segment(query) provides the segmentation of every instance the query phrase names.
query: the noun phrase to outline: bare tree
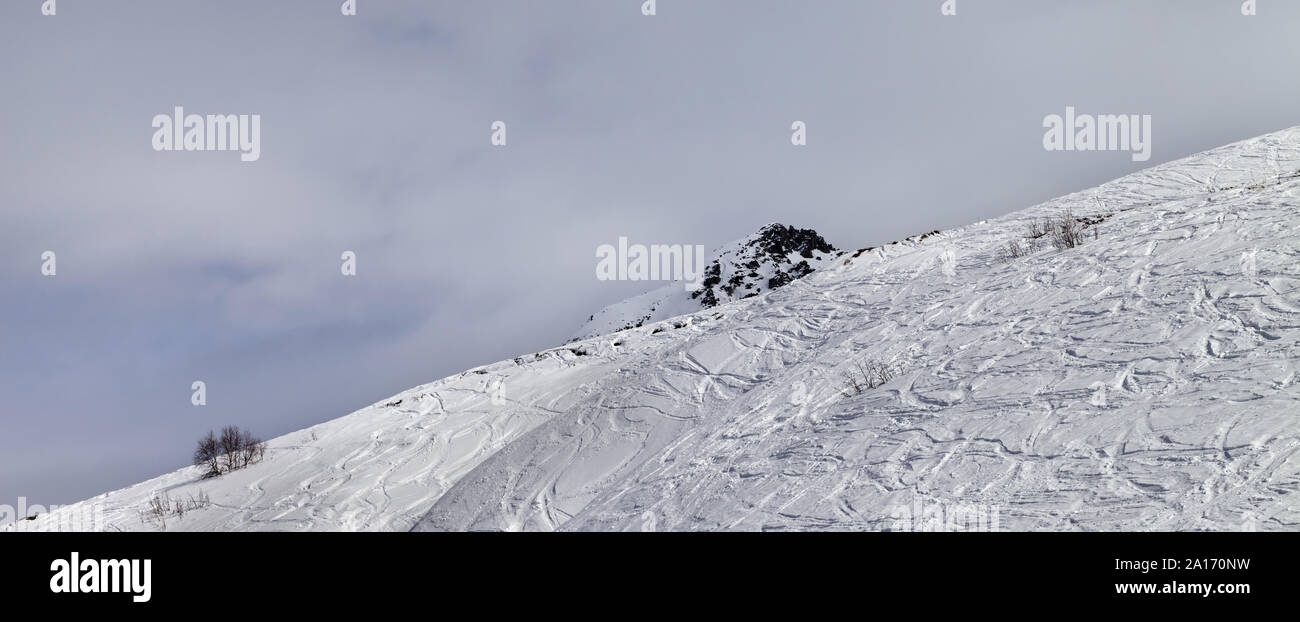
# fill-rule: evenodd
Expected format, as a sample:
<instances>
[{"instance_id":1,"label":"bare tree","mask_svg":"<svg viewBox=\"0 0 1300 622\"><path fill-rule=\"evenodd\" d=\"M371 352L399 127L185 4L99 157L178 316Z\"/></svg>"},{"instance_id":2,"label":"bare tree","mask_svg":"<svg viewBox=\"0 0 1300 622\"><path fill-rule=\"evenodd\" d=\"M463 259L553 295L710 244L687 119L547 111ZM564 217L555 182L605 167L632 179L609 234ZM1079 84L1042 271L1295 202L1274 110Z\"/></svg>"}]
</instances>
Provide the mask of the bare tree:
<instances>
[{"instance_id":1,"label":"bare tree","mask_svg":"<svg viewBox=\"0 0 1300 622\"><path fill-rule=\"evenodd\" d=\"M240 467L242 443L242 435L238 427L232 425L223 428L218 441L220 450L227 472L232 471Z\"/></svg>"},{"instance_id":2,"label":"bare tree","mask_svg":"<svg viewBox=\"0 0 1300 622\"><path fill-rule=\"evenodd\" d=\"M204 470L203 478L215 477L221 474L219 461L221 456L219 443L211 430L204 437L200 438L193 455L193 464Z\"/></svg>"},{"instance_id":3,"label":"bare tree","mask_svg":"<svg viewBox=\"0 0 1300 622\"><path fill-rule=\"evenodd\" d=\"M239 433L240 461L240 466L244 467L261 460L265 452L265 443L253 435L246 429Z\"/></svg>"},{"instance_id":4,"label":"bare tree","mask_svg":"<svg viewBox=\"0 0 1300 622\"><path fill-rule=\"evenodd\" d=\"M266 444L246 429L242 430L235 425L223 427L219 436L210 431L198 441L192 462L204 470L203 478L217 477L223 473L246 467L261 460L265 456Z\"/></svg>"}]
</instances>

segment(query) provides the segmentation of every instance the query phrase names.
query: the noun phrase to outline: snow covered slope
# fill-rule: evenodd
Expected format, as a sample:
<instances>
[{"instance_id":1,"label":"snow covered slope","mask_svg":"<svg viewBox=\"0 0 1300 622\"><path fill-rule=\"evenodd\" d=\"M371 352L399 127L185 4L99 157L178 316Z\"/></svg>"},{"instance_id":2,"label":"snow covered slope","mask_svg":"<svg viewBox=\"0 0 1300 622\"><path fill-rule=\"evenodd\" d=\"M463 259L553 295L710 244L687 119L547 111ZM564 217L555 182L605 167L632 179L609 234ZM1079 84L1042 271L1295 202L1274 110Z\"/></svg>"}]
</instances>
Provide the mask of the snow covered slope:
<instances>
[{"instance_id":1,"label":"snow covered slope","mask_svg":"<svg viewBox=\"0 0 1300 622\"><path fill-rule=\"evenodd\" d=\"M673 283L607 307L591 317L578 331L574 340L607 334L714 307L727 302L753 297L785 285L810 273L837 256L838 251L813 230L790 227L779 223L770 223L746 238L726 244L714 254L704 271L704 279L699 290L686 291L681 283Z\"/></svg>"},{"instance_id":2,"label":"snow covered slope","mask_svg":"<svg viewBox=\"0 0 1300 622\"><path fill-rule=\"evenodd\" d=\"M1297 529L1300 518L1300 127L1193 156L997 219L841 257L803 278L757 297L495 364L419 387L343 418L273 440L265 462L206 482L191 467L60 511L100 507L107 529L638 530L894 529L910 511L993 515L999 529ZM1026 223L1066 212L1100 220L1074 249L1043 247L1007 262L997 249L1021 237ZM162 493L181 500L202 490L213 503L162 523L141 518L149 499ZM860 393L847 389L846 375L877 361L896 370L891 380ZM57 515L22 522L25 529L52 528Z\"/></svg>"}]
</instances>

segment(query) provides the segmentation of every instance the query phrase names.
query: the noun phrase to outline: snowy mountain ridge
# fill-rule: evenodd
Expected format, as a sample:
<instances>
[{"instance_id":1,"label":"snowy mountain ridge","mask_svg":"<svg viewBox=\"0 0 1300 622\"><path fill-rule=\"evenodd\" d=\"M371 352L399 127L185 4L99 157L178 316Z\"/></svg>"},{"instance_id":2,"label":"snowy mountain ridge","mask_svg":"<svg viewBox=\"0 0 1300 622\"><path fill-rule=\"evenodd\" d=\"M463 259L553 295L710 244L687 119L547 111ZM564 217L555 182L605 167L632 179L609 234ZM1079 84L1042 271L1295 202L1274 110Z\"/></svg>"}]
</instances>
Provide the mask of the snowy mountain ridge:
<instances>
[{"instance_id":1,"label":"snowy mountain ridge","mask_svg":"<svg viewBox=\"0 0 1300 622\"><path fill-rule=\"evenodd\" d=\"M96 512L103 530L882 530L906 528L917 508L988 518L1008 530L1287 530L1300 525L1300 198L1300 128L1291 128L1172 162L999 218L843 256L782 287L703 310L466 371L398 394L344 417L274 439L263 462L207 481L192 466L10 526L10 530L56 529L64 514ZM1059 250L1042 244L1013 259L999 251L1036 221L1074 213L1093 222L1080 246ZM186 499L202 493L212 503L178 517L149 517L152 498ZM873 363L894 371L880 386L854 392L846 380Z\"/></svg>"}]
</instances>

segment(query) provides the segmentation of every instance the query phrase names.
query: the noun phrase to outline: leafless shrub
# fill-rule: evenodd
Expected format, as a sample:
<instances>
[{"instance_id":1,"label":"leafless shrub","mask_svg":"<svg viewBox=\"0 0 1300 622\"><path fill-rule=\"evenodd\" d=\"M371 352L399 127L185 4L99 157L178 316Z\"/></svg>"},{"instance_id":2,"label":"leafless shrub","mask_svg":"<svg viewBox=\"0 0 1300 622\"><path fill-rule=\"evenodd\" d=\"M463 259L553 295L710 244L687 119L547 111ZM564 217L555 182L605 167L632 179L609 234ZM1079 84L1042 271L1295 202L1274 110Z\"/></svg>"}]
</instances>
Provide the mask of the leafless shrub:
<instances>
[{"instance_id":1,"label":"leafless shrub","mask_svg":"<svg viewBox=\"0 0 1300 622\"><path fill-rule=\"evenodd\" d=\"M166 518L170 510L170 501L165 492L160 495L155 494L151 497L147 509L141 513L142 523L146 521L158 521L165 529L166 523Z\"/></svg>"},{"instance_id":2,"label":"leafless shrub","mask_svg":"<svg viewBox=\"0 0 1300 622\"><path fill-rule=\"evenodd\" d=\"M866 367L863 373L870 379L871 388L875 388L883 385L893 379L895 374L894 370L887 364L879 362L870 362Z\"/></svg>"},{"instance_id":3,"label":"leafless shrub","mask_svg":"<svg viewBox=\"0 0 1300 622\"><path fill-rule=\"evenodd\" d=\"M157 522L165 528L167 519L174 516L178 519L182 519L186 513L208 507L212 503L206 492L200 491L197 497L191 493L186 500L176 499L171 499L168 493L155 494L151 497L145 510L140 512L142 523L149 522Z\"/></svg>"},{"instance_id":4,"label":"leafless shrub","mask_svg":"<svg viewBox=\"0 0 1300 622\"><path fill-rule=\"evenodd\" d=\"M1018 240L1013 239L1009 241L997 250L997 254L998 260L1004 263L1008 263L1014 259L1026 256L1030 251L1030 246L1027 244L1023 244Z\"/></svg>"},{"instance_id":5,"label":"leafless shrub","mask_svg":"<svg viewBox=\"0 0 1300 622\"><path fill-rule=\"evenodd\" d=\"M846 392L850 394L858 394L862 393L864 389L857 376L851 373L846 373L845 376Z\"/></svg>"},{"instance_id":6,"label":"leafless shrub","mask_svg":"<svg viewBox=\"0 0 1300 622\"><path fill-rule=\"evenodd\" d=\"M856 364L856 373L847 373L845 377L846 391L851 394L859 394L867 390L874 389L884 385L895 377L895 369L888 364L877 361Z\"/></svg>"},{"instance_id":7,"label":"leafless shrub","mask_svg":"<svg viewBox=\"0 0 1300 622\"><path fill-rule=\"evenodd\" d=\"M1083 224L1074 216L1072 211L1068 211L1063 215L1051 220L1049 234L1053 246L1058 250L1074 248L1083 242Z\"/></svg>"},{"instance_id":8,"label":"leafless shrub","mask_svg":"<svg viewBox=\"0 0 1300 622\"><path fill-rule=\"evenodd\" d=\"M1099 239L1098 225L1114 214L1104 213L1091 217L1076 217L1071 209L1058 216L1033 220L1026 224L1022 241L1012 240L996 250L998 261L1007 262L1029 254L1045 239L1051 242L1052 246L1058 250L1074 248L1084 242L1087 229L1092 229L1093 240Z\"/></svg>"},{"instance_id":9,"label":"leafless shrub","mask_svg":"<svg viewBox=\"0 0 1300 622\"><path fill-rule=\"evenodd\" d=\"M1046 236L1051 229L1051 223L1049 219L1035 219L1026 225L1024 236L1025 240L1036 240Z\"/></svg>"},{"instance_id":10,"label":"leafless shrub","mask_svg":"<svg viewBox=\"0 0 1300 622\"><path fill-rule=\"evenodd\" d=\"M154 495L150 500L148 509L148 513L156 517L164 517L168 514L170 503L166 493L159 495Z\"/></svg>"}]
</instances>

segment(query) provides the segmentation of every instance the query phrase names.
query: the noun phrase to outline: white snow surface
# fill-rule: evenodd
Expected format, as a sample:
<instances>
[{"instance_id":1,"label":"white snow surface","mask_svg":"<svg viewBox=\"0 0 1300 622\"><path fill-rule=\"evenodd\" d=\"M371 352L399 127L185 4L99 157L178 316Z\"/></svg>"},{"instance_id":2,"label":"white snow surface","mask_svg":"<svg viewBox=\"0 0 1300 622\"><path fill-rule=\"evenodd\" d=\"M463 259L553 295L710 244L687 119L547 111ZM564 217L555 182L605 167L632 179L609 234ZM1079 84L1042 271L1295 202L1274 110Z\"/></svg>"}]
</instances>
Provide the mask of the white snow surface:
<instances>
[{"instance_id":1,"label":"white snow surface","mask_svg":"<svg viewBox=\"0 0 1300 622\"><path fill-rule=\"evenodd\" d=\"M1293 128L1170 163L1000 218L834 260L804 279L746 300L482 367L407 391L341 418L274 439L263 462L207 481L190 467L59 510L101 509L104 530L882 530L895 528L899 508L995 508L1002 530L1294 530L1300 523L1300 233L1300 128ZM1021 234L1026 222L1070 210L1080 217L1111 214L1080 247L1057 251L1048 246L1009 262L998 261L996 248ZM844 375L868 360L889 363L900 371L890 382L855 395L846 391ZM212 505L163 522L144 518L151 497L183 499L203 491ZM57 528L57 513L9 526L29 530Z\"/></svg>"}]
</instances>

